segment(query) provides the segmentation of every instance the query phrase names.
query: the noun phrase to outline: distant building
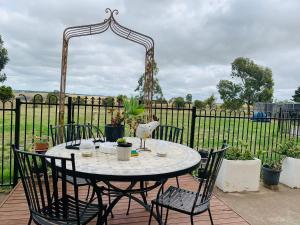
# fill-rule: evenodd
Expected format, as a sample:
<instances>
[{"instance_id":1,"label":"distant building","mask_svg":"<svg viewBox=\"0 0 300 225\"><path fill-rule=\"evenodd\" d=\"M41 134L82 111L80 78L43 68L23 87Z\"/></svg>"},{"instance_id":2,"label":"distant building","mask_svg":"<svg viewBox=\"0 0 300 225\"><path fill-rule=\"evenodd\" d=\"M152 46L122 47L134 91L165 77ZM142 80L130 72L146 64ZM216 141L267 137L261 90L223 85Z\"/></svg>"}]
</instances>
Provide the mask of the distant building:
<instances>
[{"instance_id":1,"label":"distant building","mask_svg":"<svg viewBox=\"0 0 300 225\"><path fill-rule=\"evenodd\" d=\"M267 103L259 102L254 104L254 111L257 112L264 112L274 117L277 116L280 112L286 115L287 114L288 114L292 117L296 115L299 115L300 117L300 103Z\"/></svg>"}]
</instances>

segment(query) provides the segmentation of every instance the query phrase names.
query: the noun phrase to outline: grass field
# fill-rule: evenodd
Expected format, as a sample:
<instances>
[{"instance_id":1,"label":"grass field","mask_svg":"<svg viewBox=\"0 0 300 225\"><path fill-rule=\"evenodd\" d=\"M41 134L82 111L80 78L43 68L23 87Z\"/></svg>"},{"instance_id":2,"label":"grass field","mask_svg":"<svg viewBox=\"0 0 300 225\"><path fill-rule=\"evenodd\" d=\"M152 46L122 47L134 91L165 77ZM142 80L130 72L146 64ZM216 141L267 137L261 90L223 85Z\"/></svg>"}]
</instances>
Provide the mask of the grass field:
<instances>
[{"instance_id":1,"label":"grass field","mask_svg":"<svg viewBox=\"0 0 300 225\"><path fill-rule=\"evenodd\" d=\"M220 147L224 139L229 143L227 144L237 146L241 140L247 143L254 154L258 150L263 150L268 151L270 155L279 144L292 137L290 130L299 127L299 120L281 120L273 119L269 122L253 122L244 112L240 113L232 113L212 110L214 111L197 111L197 116L195 122L194 145L194 149L206 149ZM50 136L49 124L57 124L58 118L58 107L54 105L53 106L45 105L29 105L21 104L21 111L20 134L20 147L26 149L30 149L33 137L44 135ZM0 135L1 140L0 165L0 184L9 183L13 169L13 161L12 152L10 147L14 142L15 116L14 112L8 109L15 107L11 105L7 105L5 110L1 109L0 122L0 126L1 130ZM192 115L191 107L183 109L167 108L163 105L153 109L153 113L159 118L161 124L173 125L184 129L183 139L183 143L189 145L191 133ZM88 123L99 126L103 130L106 123L110 123L111 118L114 113L111 108L95 105L79 106L75 105L74 110L74 121L79 124ZM126 135L129 135L128 126L126 129Z\"/></svg>"}]
</instances>

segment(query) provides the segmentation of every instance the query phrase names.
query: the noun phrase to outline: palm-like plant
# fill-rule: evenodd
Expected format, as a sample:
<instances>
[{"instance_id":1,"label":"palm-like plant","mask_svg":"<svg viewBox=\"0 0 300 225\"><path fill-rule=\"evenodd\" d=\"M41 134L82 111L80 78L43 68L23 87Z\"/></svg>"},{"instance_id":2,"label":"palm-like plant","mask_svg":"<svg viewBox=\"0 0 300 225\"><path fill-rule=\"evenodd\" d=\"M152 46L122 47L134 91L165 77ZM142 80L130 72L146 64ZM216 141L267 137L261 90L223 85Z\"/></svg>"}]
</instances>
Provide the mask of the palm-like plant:
<instances>
[{"instance_id":1,"label":"palm-like plant","mask_svg":"<svg viewBox=\"0 0 300 225\"><path fill-rule=\"evenodd\" d=\"M132 97L128 100L123 100L124 108L124 116L128 125L129 125L131 133L135 131L138 124L138 123L142 121L144 112L144 105L139 103L137 99L133 97Z\"/></svg>"}]
</instances>

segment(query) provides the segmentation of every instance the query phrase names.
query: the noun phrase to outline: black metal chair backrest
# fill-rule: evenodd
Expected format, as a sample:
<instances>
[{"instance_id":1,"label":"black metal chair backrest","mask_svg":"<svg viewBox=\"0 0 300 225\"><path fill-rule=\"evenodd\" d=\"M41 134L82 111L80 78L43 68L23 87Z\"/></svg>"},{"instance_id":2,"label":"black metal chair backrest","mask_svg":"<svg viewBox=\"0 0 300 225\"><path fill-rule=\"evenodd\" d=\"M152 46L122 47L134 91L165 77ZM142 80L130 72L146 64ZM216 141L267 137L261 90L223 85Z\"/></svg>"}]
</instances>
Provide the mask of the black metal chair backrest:
<instances>
[{"instance_id":1,"label":"black metal chair backrest","mask_svg":"<svg viewBox=\"0 0 300 225\"><path fill-rule=\"evenodd\" d=\"M207 159L207 161L201 177L199 179L199 185L196 198L195 199L193 207L193 211L198 205L205 204L209 202L212 196L213 189L223 160L226 152L227 148L226 144L223 144L222 149L217 151L211 150Z\"/></svg>"},{"instance_id":2,"label":"black metal chair backrest","mask_svg":"<svg viewBox=\"0 0 300 225\"><path fill-rule=\"evenodd\" d=\"M81 125L79 124L68 124L61 126L62 125L54 126L50 125L51 137L53 146L60 144L69 142L80 143L80 140L85 139L89 139L100 140L104 141L104 136L101 130L95 126L88 124ZM60 132L64 133L63 134L63 138L60 137Z\"/></svg>"},{"instance_id":3,"label":"black metal chair backrest","mask_svg":"<svg viewBox=\"0 0 300 225\"><path fill-rule=\"evenodd\" d=\"M25 193L31 215L38 216L47 220L63 221L68 222L73 222L73 224L76 220L78 225L80 220L78 197L78 188L75 173L75 163L74 154L71 154L71 158L65 158L49 156L38 154L30 153L14 149L14 153L16 158L18 170L21 178ZM66 176L70 176L73 180L72 184L67 182ZM69 196L73 198L72 206L70 205ZM68 213L71 206L73 209L73 213ZM66 187L72 185L72 188ZM74 216L74 211L76 212Z\"/></svg>"},{"instance_id":4,"label":"black metal chair backrest","mask_svg":"<svg viewBox=\"0 0 300 225\"><path fill-rule=\"evenodd\" d=\"M183 129L174 126L166 125L159 125L155 130L153 133L153 138L163 140L181 144L183 140Z\"/></svg>"}]
</instances>

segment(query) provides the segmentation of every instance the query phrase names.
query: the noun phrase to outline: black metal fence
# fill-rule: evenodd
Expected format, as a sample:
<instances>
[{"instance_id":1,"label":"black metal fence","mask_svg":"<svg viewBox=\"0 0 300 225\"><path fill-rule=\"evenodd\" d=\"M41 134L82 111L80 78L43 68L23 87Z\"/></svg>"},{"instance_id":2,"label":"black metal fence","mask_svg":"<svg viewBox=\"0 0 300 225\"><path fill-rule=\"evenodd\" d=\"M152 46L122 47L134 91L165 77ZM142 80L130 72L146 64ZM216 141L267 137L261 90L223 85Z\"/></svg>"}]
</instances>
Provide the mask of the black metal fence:
<instances>
[{"instance_id":1,"label":"black metal fence","mask_svg":"<svg viewBox=\"0 0 300 225\"><path fill-rule=\"evenodd\" d=\"M229 145L245 148L243 142L248 144L248 148L255 154L259 150L264 150L268 152L268 155L272 155L280 143L282 143L291 138L295 138L299 143L300 129L300 115L292 115L288 113L278 112L274 117L267 113L265 118L255 121L252 120L254 114L249 115L245 112L230 112L222 110L199 110L189 104L179 108L172 104L153 102L153 112L159 120L161 124L166 124L176 126L184 129L183 136L183 143L198 150L202 149L217 148L221 146L223 140L227 140ZM45 135L49 137L50 131L50 124L55 125L58 123L58 100L56 96L50 96L50 98L46 98L38 94L29 99L23 95L12 102L2 103L0 110L0 122L1 126L0 135L1 140L0 163L0 186L12 186L16 181L14 178L14 159L11 145L15 144L18 148L31 149L34 137ZM105 124L109 123L117 110L122 110L122 104L116 104L108 105L102 98L74 97L67 97L65 105L66 109L65 118L66 123L74 122L80 124L92 124L97 126L104 130ZM129 135L128 129L126 129L127 135Z\"/></svg>"}]
</instances>

